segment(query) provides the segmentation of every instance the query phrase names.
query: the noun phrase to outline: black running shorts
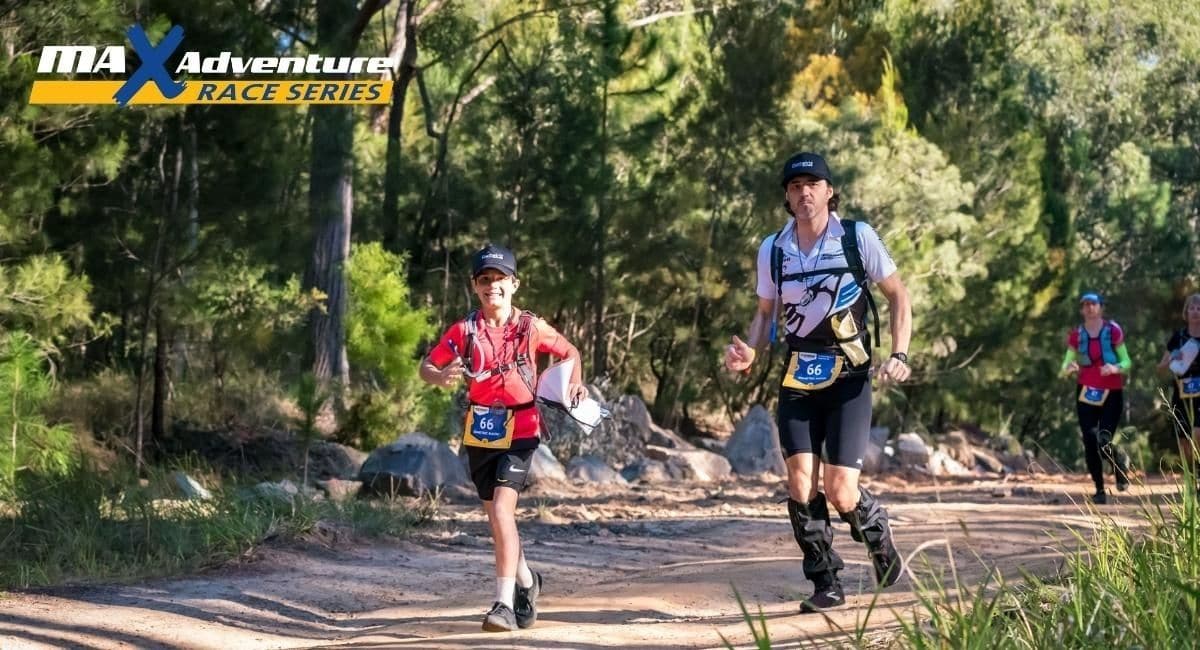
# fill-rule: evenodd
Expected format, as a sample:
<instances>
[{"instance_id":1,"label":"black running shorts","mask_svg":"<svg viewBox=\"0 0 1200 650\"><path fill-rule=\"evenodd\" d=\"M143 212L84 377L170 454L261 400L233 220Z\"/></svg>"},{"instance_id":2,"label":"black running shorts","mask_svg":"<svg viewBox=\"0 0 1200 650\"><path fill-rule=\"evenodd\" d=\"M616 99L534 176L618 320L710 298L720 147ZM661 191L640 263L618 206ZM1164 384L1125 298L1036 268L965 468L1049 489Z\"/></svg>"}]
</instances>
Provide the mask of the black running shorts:
<instances>
[{"instance_id":1,"label":"black running shorts","mask_svg":"<svg viewBox=\"0 0 1200 650\"><path fill-rule=\"evenodd\" d=\"M804 392L781 387L777 417L781 449L785 459L797 453L819 453L824 450L823 459L829 464L861 470L868 442L872 412L870 377L863 375L840 379L830 386L821 390Z\"/></svg>"},{"instance_id":2,"label":"black running shorts","mask_svg":"<svg viewBox=\"0 0 1200 650\"><path fill-rule=\"evenodd\" d=\"M497 450L473 447L467 447L470 474L479 496L484 501L491 501L496 487L511 487L519 493L526 485L531 468L533 455L536 448Z\"/></svg>"}]
</instances>

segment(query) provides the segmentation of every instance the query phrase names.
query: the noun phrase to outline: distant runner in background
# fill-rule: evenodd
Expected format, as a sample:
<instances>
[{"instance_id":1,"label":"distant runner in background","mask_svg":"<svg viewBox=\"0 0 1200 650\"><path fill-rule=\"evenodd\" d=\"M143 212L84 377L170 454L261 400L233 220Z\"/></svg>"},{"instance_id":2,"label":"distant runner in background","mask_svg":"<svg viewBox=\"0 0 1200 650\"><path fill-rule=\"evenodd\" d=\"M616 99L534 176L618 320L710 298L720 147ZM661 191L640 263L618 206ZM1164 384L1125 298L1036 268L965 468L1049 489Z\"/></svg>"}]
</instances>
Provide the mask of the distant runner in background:
<instances>
[{"instance_id":1,"label":"distant runner in background","mask_svg":"<svg viewBox=\"0 0 1200 650\"><path fill-rule=\"evenodd\" d=\"M871 380L872 344L866 327L868 310L875 312L868 284L875 283L890 303L892 353L879 366L875 376L882 381L904 382L910 375L907 352L912 330L911 305L897 268L876 231L867 224L839 218L832 176L824 159L815 153L798 153L785 162L781 179L789 221L780 231L764 238L757 255L757 307L745 342L734 335L724 354L725 367L734 372L747 372L758 354L775 340L776 327L781 318L790 355L782 372L777 418L781 446L788 473L788 512L796 540L802 551L804 576L814 583L814 594L801 603L801 612L816 612L846 604L838 573L845 565L832 546L831 505L850 526L853 539L866 544L878 586L894 585L903 571L903 559L894 544L886 510L859 482L872 416ZM824 459L824 493L817 489Z\"/></svg>"},{"instance_id":2,"label":"distant runner in background","mask_svg":"<svg viewBox=\"0 0 1200 650\"><path fill-rule=\"evenodd\" d=\"M487 515L494 541L496 582L494 603L482 622L484 631L508 631L532 626L537 618L536 600L542 588L542 575L529 569L520 542L515 517L518 495L526 484L534 452L539 443L540 417L536 404L536 353L547 353L561 359L574 359L567 397L574 403L588 396L581 378L581 360L577 349L544 320L511 304L519 285L515 255L506 248L490 244L473 255L472 285L481 307L449 327L419 367L420 377L428 383L450 389L465 377L469 402L464 424L463 443L466 447L471 476Z\"/></svg>"},{"instance_id":3,"label":"distant runner in background","mask_svg":"<svg viewBox=\"0 0 1200 650\"><path fill-rule=\"evenodd\" d=\"M1095 485L1094 504L1104 504L1107 500L1104 479L1102 458L1111 462L1114 468L1117 491L1128 490L1128 456L1112 442L1123 412L1123 383L1131 365L1124 341L1123 331L1116 322L1104 318L1104 300L1097 292L1087 292L1080 297L1080 312L1084 322L1069 332L1066 341L1067 350L1059 370L1065 376L1077 374L1076 408L1084 445L1086 465Z\"/></svg>"},{"instance_id":4,"label":"distant runner in background","mask_svg":"<svg viewBox=\"0 0 1200 650\"><path fill-rule=\"evenodd\" d=\"M1200 294L1192 294L1186 299L1183 309L1184 327L1174 332L1167 342L1167 351L1158 365L1160 372L1168 372L1173 380L1172 412L1177 436L1185 463L1191 468L1193 479L1197 479L1197 453L1196 446L1200 441ZM1196 489L1200 494L1200 480L1196 480Z\"/></svg>"}]
</instances>

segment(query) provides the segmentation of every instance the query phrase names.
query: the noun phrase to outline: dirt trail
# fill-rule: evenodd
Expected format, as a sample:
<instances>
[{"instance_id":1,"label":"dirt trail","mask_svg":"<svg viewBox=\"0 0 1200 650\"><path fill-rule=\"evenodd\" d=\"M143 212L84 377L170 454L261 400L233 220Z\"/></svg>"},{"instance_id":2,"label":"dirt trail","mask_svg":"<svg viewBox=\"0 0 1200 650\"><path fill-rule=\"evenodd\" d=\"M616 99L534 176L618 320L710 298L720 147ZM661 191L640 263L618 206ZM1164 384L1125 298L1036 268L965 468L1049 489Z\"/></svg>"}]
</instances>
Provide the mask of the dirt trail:
<instances>
[{"instance_id":1,"label":"dirt trail","mask_svg":"<svg viewBox=\"0 0 1200 650\"><path fill-rule=\"evenodd\" d=\"M848 564L843 576L850 605L826 617L798 614L797 601L809 592L781 500L785 492L778 481L743 480L726 484L610 489L598 494L567 485L537 487L522 498L522 530L530 563L546 577L538 625L512 634L484 634L478 629L493 588L490 540L477 507L446 504L434 525L403 542L363 544L340 541L327 548L315 544L261 550L254 561L187 579L0 595L0 645L2 649L54 647L92 648L171 647L206 648L633 648L722 647L721 634L738 645L751 638L733 595L732 584L754 611L761 605L776 648L810 647L811 640L843 636L865 617L875 592L865 549L851 541L846 525L836 522L835 545ZM890 510L899 547L908 554L928 540L947 540L914 558L912 569L919 578L952 584L947 546L953 550L953 567L964 584L978 584L991 566L1016 579L1021 570L1049 574L1062 562L1062 543L1071 543L1070 529L1087 530L1097 519L1081 505L1088 481L1082 476L932 485L887 479L871 484ZM908 576L880 595L868 622L873 630L887 626L916 603L912 580ZM1173 494L1174 486L1160 481L1132 489L1101 508L1101 514L1135 526L1139 496Z\"/></svg>"}]
</instances>

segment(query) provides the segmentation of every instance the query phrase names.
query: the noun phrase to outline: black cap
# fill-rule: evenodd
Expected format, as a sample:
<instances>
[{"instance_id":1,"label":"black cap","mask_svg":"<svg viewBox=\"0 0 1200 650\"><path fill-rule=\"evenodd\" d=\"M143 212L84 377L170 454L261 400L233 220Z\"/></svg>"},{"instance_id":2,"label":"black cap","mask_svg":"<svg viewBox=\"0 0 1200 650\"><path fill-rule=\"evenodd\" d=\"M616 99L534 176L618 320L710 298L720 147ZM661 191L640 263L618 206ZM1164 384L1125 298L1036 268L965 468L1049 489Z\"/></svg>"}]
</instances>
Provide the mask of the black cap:
<instances>
[{"instance_id":1,"label":"black cap","mask_svg":"<svg viewBox=\"0 0 1200 650\"><path fill-rule=\"evenodd\" d=\"M516 257L510 250L502 246L490 243L475 253L472 258L472 277L476 276L486 269L496 269L510 276L516 276Z\"/></svg>"},{"instance_id":2,"label":"black cap","mask_svg":"<svg viewBox=\"0 0 1200 650\"><path fill-rule=\"evenodd\" d=\"M832 176L824 159L818 154L807 152L802 152L793 155L786 161L783 167L781 185L786 187L790 180L801 175L809 175L826 181L831 184L833 183Z\"/></svg>"}]
</instances>

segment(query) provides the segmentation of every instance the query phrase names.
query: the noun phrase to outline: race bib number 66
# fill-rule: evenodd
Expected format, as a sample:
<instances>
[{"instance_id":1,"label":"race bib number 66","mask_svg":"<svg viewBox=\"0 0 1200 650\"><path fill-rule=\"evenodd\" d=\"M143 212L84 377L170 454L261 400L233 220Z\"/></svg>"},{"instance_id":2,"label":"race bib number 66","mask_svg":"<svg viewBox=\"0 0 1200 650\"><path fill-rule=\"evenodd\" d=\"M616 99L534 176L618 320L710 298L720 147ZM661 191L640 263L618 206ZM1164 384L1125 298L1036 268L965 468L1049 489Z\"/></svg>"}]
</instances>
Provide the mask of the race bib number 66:
<instances>
[{"instance_id":1,"label":"race bib number 66","mask_svg":"<svg viewBox=\"0 0 1200 650\"><path fill-rule=\"evenodd\" d=\"M511 446L513 431L513 420L509 416L509 411L502 406L489 407L476 405L471 405L466 415L463 442L468 446L496 449L507 449Z\"/></svg>"}]
</instances>

